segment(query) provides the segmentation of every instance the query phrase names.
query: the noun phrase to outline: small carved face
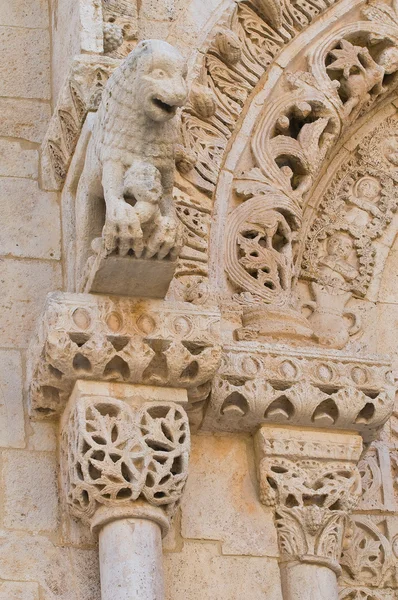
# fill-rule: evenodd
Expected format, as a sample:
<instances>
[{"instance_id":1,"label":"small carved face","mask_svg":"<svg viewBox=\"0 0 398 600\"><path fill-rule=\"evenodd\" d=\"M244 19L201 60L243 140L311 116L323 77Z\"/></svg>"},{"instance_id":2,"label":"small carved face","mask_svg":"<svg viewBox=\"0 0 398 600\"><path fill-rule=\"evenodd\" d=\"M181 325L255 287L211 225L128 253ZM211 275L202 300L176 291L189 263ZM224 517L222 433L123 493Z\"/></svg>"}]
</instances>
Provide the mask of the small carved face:
<instances>
[{"instance_id":1,"label":"small carved face","mask_svg":"<svg viewBox=\"0 0 398 600\"><path fill-rule=\"evenodd\" d=\"M346 260L349 256L351 252L352 248L352 241L346 234L336 233L329 238L327 245L327 251L329 256L334 256Z\"/></svg>"},{"instance_id":2,"label":"small carved face","mask_svg":"<svg viewBox=\"0 0 398 600\"><path fill-rule=\"evenodd\" d=\"M185 61L177 50L165 42L152 40L141 43L143 50L138 70L140 78L139 91L139 99L142 103L143 109L147 117L153 121L164 122L174 117L178 107L182 107L187 97L187 90L186 81L187 69Z\"/></svg>"},{"instance_id":3,"label":"small carved face","mask_svg":"<svg viewBox=\"0 0 398 600\"><path fill-rule=\"evenodd\" d=\"M368 200L373 200L377 198L379 194L380 190L380 185L377 180L369 177L362 177L357 183L355 189L356 196L359 198L364 198Z\"/></svg>"}]
</instances>

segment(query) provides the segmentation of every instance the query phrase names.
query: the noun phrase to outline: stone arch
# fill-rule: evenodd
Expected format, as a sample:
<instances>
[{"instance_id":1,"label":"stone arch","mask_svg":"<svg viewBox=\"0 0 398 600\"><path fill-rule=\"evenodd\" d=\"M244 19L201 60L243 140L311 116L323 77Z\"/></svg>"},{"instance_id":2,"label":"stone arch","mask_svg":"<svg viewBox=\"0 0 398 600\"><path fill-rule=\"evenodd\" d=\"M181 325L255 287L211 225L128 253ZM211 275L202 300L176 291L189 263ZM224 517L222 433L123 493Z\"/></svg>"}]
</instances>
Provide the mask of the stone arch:
<instances>
[{"instance_id":1,"label":"stone arch","mask_svg":"<svg viewBox=\"0 0 398 600\"><path fill-rule=\"evenodd\" d=\"M314 212L313 197L333 162L367 116L381 114L396 88L398 22L396 13L376 3L365 7L363 2L349 3L343 1L327 8L327 18L319 17L313 21L294 25L287 36L286 14L282 11L277 22L264 12L264 5L258 1L239 3L225 25L213 32L192 87L189 103L182 117L182 136L185 149L180 158L177 186L187 197L194 186L196 197L202 197L209 215L209 198L215 199L211 225L209 266L198 273L182 258L178 292L188 301L203 302L206 297L206 277L226 297L234 300L254 316L252 331L242 332L243 340L258 336L259 321L264 321L264 304L268 305L267 318L292 322L285 332L300 331L299 336L312 337L297 310L296 284L301 275L299 262L304 254L305 235ZM356 331L355 315L346 310L346 302L340 299L341 315L346 312L340 338L332 342L333 347L343 347L348 341L348 334ZM268 50L272 47L275 56L256 53L251 38L255 26L268 41ZM278 247L256 228L246 227L254 212L261 210L263 214L260 218ZM364 283L357 294L363 297L369 285L365 264ZM314 299L306 298L305 302L314 309ZM340 274L343 292L347 286L344 277ZM277 318L274 308L282 308L282 314ZM236 239L224 240L241 235L237 250ZM276 261L271 256L275 251L281 255ZM239 227L246 223L243 239ZM254 248L260 240L264 248Z\"/></svg>"}]
</instances>

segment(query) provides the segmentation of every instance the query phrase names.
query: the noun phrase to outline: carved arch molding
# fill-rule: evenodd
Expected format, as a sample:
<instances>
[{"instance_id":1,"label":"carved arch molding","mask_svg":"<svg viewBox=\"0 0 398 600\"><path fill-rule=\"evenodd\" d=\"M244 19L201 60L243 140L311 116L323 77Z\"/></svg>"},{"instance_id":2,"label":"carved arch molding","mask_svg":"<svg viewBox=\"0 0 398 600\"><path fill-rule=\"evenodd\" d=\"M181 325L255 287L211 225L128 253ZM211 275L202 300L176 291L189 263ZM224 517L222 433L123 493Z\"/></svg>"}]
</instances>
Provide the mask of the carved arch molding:
<instances>
[{"instance_id":1,"label":"carved arch molding","mask_svg":"<svg viewBox=\"0 0 398 600\"><path fill-rule=\"evenodd\" d=\"M243 314L243 327L235 332L238 339L257 340L288 337L342 349L362 329L358 314L347 306L352 298L374 297L372 278L376 267L380 270L378 247L397 210L398 122L391 101L396 93L398 64L398 17L394 6L384 4L308 2L281 3L270 9L271 3L255 0L238 4L212 34L197 67L198 75L192 86L189 103L182 115L182 150L177 166L180 172L175 192L180 214L189 231L188 242L181 259L178 274L184 300L200 303L217 293ZM210 226L207 199L214 201L209 257L206 236ZM191 197L202 198L202 206L189 207ZM316 18L328 9L328 19Z\"/></svg>"}]
</instances>

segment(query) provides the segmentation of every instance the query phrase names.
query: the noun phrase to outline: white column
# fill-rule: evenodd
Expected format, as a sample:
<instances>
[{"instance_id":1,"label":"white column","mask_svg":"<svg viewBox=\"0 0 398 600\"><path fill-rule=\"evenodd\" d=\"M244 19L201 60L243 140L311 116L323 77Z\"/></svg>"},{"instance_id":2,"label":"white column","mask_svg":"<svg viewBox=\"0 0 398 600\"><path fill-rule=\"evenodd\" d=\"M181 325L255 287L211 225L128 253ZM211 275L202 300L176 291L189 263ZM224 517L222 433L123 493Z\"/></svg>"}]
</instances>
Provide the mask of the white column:
<instances>
[{"instance_id":1,"label":"white column","mask_svg":"<svg viewBox=\"0 0 398 600\"><path fill-rule=\"evenodd\" d=\"M294 561L280 564L283 598L287 600L338 600L337 574L327 566L323 566L319 564L311 564L298 561Z\"/></svg>"},{"instance_id":2,"label":"white column","mask_svg":"<svg viewBox=\"0 0 398 600\"><path fill-rule=\"evenodd\" d=\"M117 520L109 523L102 527L99 534L99 551L101 582L101 600L164 600L164 590L161 529L158 523L149 520L128 518Z\"/></svg>"}]
</instances>

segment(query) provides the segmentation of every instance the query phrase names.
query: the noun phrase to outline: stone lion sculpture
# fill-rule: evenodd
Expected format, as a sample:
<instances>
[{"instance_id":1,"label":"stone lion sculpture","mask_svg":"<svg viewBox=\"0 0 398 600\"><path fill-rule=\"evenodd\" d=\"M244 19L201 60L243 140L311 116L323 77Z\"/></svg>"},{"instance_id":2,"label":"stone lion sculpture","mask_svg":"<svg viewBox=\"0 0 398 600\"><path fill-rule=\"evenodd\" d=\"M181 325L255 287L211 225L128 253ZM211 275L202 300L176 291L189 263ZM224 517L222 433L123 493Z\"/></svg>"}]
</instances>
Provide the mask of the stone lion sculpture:
<instances>
[{"instance_id":1,"label":"stone lion sculpture","mask_svg":"<svg viewBox=\"0 0 398 600\"><path fill-rule=\"evenodd\" d=\"M93 251L108 256L112 254L121 256L132 255L138 258L176 258L182 245L181 232L176 215L172 197L175 164L174 160L177 137L176 110L184 104L187 95L186 78L187 71L185 61L178 51L166 42L155 40L147 40L139 43L110 78L104 91L87 149L83 171L77 189L76 204L77 269L81 276L93 260Z\"/></svg>"}]
</instances>

